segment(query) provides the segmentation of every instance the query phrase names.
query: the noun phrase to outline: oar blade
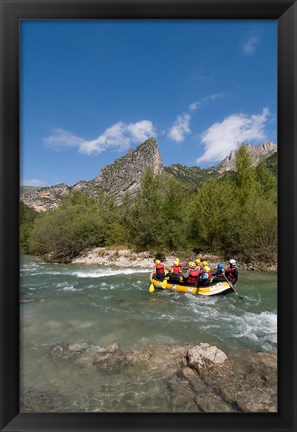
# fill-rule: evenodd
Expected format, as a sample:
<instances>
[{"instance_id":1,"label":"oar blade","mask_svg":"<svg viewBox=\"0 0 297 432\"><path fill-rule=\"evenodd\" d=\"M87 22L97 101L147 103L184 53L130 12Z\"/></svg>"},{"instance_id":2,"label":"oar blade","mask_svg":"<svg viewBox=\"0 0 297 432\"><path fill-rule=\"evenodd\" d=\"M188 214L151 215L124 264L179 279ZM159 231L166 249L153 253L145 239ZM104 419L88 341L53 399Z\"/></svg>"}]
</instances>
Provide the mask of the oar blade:
<instances>
[{"instance_id":1,"label":"oar blade","mask_svg":"<svg viewBox=\"0 0 297 432\"><path fill-rule=\"evenodd\" d=\"M167 286L167 281L168 280L164 279L161 285L164 290Z\"/></svg>"},{"instance_id":2,"label":"oar blade","mask_svg":"<svg viewBox=\"0 0 297 432\"><path fill-rule=\"evenodd\" d=\"M149 288L149 292L152 293L155 291L154 285L152 284L150 284Z\"/></svg>"}]
</instances>

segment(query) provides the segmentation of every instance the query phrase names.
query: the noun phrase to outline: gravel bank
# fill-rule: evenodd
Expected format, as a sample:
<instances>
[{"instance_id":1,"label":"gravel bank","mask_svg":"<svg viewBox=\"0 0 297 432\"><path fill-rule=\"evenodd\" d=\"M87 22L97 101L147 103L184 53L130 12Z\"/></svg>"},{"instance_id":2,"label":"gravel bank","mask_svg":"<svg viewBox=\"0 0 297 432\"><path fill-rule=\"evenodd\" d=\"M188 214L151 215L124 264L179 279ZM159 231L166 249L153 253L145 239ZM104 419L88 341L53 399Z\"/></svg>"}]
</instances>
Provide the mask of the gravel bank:
<instances>
[{"instance_id":1,"label":"gravel bank","mask_svg":"<svg viewBox=\"0 0 297 432\"><path fill-rule=\"evenodd\" d=\"M78 257L72 260L72 264L81 264L96 265L106 267L115 267L153 269L154 267L154 255L151 253L146 251L137 253L129 249L111 249L102 247L98 247L84 252ZM238 260L238 267L240 270L253 271L258 271L277 272L277 263L264 263L260 262L244 263ZM226 268L229 262L216 255L206 254L202 257L205 258L212 269L216 267L217 263L221 262ZM169 269L177 255L173 252L167 255L164 261L165 266ZM184 263L195 258L195 256L187 257L180 253L179 257Z\"/></svg>"}]
</instances>

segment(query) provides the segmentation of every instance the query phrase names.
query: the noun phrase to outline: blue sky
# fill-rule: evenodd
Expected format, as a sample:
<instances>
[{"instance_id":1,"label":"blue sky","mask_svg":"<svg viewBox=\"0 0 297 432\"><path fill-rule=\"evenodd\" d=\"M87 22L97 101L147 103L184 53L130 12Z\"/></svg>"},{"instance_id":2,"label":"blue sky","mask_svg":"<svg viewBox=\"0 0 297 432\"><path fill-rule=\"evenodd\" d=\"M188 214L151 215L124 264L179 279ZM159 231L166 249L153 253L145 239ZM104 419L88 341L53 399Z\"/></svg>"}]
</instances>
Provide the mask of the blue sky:
<instances>
[{"instance_id":1,"label":"blue sky","mask_svg":"<svg viewBox=\"0 0 297 432\"><path fill-rule=\"evenodd\" d=\"M277 142L277 24L276 20L184 21L174 20L162 21L131 20L107 21L37 21L21 21L21 184L43 186L64 183L72 185L81 180L94 179L103 167L152 136L156 136L164 166L179 163L189 166L205 167L215 165L240 143L247 142L254 145L268 141Z\"/></svg>"}]
</instances>

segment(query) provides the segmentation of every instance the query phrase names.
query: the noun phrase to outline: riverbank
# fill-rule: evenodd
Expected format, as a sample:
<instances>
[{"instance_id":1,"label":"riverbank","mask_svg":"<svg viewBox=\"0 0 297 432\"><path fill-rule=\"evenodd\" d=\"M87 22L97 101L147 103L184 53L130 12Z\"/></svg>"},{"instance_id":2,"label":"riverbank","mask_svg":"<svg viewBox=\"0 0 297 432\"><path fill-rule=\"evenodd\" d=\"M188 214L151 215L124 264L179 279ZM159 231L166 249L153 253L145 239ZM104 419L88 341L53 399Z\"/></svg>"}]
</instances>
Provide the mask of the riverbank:
<instances>
[{"instance_id":1,"label":"riverbank","mask_svg":"<svg viewBox=\"0 0 297 432\"><path fill-rule=\"evenodd\" d=\"M120 248L112 249L114 248L97 247L83 252L71 261L74 264L83 264L96 265L104 267L109 267L153 269L155 256L151 253L147 251L141 252L138 253L130 249ZM248 271L275 272L277 271L277 263L265 263L257 261L248 263L237 260L239 270ZM184 264L196 257L194 255L190 256L182 252L176 253L172 252L166 256L165 260L163 260L165 267L169 269L177 255ZM228 266L228 262L221 257L211 254L199 255L208 262L209 265L213 270L219 262L223 264L226 269Z\"/></svg>"}]
</instances>

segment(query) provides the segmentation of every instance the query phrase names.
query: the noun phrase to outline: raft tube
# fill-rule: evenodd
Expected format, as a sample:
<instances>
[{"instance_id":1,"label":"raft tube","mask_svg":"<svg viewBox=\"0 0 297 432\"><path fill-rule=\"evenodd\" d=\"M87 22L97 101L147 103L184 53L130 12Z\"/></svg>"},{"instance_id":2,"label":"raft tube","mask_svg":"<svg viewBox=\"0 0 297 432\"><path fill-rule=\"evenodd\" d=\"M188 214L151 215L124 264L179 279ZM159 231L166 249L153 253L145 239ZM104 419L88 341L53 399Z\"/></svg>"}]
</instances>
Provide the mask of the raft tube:
<instances>
[{"instance_id":1,"label":"raft tube","mask_svg":"<svg viewBox=\"0 0 297 432\"><path fill-rule=\"evenodd\" d=\"M180 292L189 293L197 295L210 296L222 294L223 295L234 291L227 282L218 282L212 285L205 287L201 287L185 285L182 285L170 283L165 279L165 282L154 279L152 275L150 279L155 288L163 289L167 289L173 291Z\"/></svg>"}]
</instances>

